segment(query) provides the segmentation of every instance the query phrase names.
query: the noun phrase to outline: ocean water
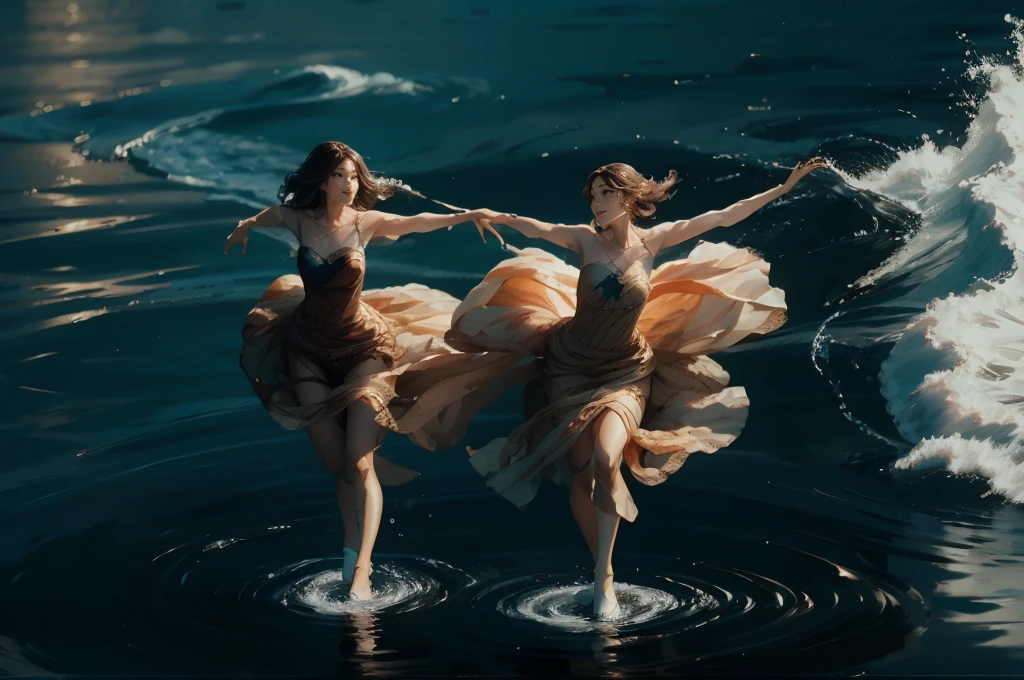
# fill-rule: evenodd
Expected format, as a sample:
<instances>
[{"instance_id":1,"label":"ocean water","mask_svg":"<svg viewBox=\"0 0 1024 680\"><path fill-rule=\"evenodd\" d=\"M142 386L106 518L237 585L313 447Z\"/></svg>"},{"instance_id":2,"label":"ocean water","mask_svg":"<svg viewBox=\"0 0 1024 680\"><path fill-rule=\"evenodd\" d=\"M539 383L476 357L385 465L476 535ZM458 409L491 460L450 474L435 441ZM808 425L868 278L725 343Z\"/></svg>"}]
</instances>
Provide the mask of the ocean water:
<instances>
[{"instance_id":1,"label":"ocean water","mask_svg":"<svg viewBox=\"0 0 1024 680\"><path fill-rule=\"evenodd\" d=\"M0 674L342 675L644 675L685 672L934 674L1019 672L1024 657L1024 290L1017 264L1024 246L1024 52L1020 6L1009 2L756 3L745 0L602 3L213 0L18 0L0 5L0 158L0 385L4 407L0 472ZM614 566L627 618L615 625L594 623L572 601L591 569L561 488L549 486L524 513L486 489L460 449L429 454L392 435L384 444L390 457L423 472L414 484L387 490L370 604L349 603L339 582L341 535L331 484L302 433L285 432L266 415L237 366L241 321L269 281L295 269L293 244L273 233L253 235L247 256L222 254L223 239L238 220L273 202L283 175L326 138L349 142L378 170L442 201L566 222L589 218L579 190L593 167L620 160L658 178L674 167L684 180L659 217L679 220L777 185L798 158L824 154L832 165L741 225L707 234L765 255L791 309L786 327L715 355L752 400L749 424L732 448L692 460L664 486L633 489L641 515L620 531ZM506 253L462 226L369 251L368 287L420 282L461 297ZM466 443L478 445L516 426L519 396L511 392L474 422ZM403 196L384 205L397 212L433 211L435 205Z\"/></svg>"}]
</instances>

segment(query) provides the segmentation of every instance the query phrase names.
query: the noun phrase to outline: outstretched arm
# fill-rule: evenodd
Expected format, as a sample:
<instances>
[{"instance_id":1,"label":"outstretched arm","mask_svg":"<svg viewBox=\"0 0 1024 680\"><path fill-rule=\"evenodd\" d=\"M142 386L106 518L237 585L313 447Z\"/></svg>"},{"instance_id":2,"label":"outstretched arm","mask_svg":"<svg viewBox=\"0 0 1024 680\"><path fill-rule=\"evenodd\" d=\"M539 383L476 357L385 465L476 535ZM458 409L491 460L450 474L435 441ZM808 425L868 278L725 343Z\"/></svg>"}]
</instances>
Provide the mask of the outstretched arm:
<instances>
[{"instance_id":1,"label":"outstretched arm","mask_svg":"<svg viewBox=\"0 0 1024 680\"><path fill-rule=\"evenodd\" d=\"M821 157L815 158L798 164L784 184L762 193L739 201L726 208L707 212L690 219L656 225L651 228L651 240L658 246L658 250L673 246L700 235L714 228L732 226L747 218L774 200L789 192L803 177L815 169L823 167L827 164Z\"/></svg>"},{"instance_id":2,"label":"outstretched arm","mask_svg":"<svg viewBox=\"0 0 1024 680\"><path fill-rule=\"evenodd\" d=\"M492 223L509 226L528 238L539 238L579 253L579 236L581 231L587 231L586 227L578 225L553 224L530 218L507 213L499 213L492 210L479 210L474 212L482 214L478 221L491 228Z\"/></svg>"},{"instance_id":3,"label":"outstretched arm","mask_svg":"<svg viewBox=\"0 0 1024 680\"><path fill-rule=\"evenodd\" d=\"M404 216L376 211L371 211L376 219L368 227L372 238L395 238L414 233L426 233L440 229L454 226L467 222L475 223L481 236L485 241L484 232L489 231L504 245L503 239L491 225L482 223L482 211L469 211L447 214L425 213L409 216Z\"/></svg>"},{"instance_id":4,"label":"outstretched arm","mask_svg":"<svg viewBox=\"0 0 1024 680\"><path fill-rule=\"evenodd\" d=\"M228 237L223 251L227 254L234 245L241 244L243 256L246 252L248 239L248 230L253 227L260 228L286 228L299 238L298 225L298 220L293 208L277 205L266 209L254 216L241 221Z\"/></svg>"}]
</instances>

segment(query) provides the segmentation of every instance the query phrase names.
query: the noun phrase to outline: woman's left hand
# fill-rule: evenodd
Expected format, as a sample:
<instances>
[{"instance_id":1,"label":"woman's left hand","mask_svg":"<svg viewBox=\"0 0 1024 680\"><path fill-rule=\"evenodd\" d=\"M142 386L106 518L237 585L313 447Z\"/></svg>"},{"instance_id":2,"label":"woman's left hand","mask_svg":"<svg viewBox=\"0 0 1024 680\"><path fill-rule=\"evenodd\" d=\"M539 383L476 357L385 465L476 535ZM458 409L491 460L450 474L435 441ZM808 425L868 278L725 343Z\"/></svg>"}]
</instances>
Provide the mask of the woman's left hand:
<instances>
[{"instance_id":1,"label":"woman's left hand","mask_svg":"<svg viewBox=\"0 0 1024 680\"><path fill-rule=\"evenodd\" d=\"M495 236L504 249L505 243L499 232L495 229L491 222L494 216L500 214L493 211L484 209L468 211L465 216L468 220L473 222L477 228L482 240L486 243L486 232L489 232Z\"/></svg>"},{"instance_id":2,"label":"woman's left hand","mask_svg":"<svg viewBox=\"0 0 1024 680\"><path fill-rule=\"evenodd\" d=\"M505 247L505 243L499 232L494 227L490 222L490 221L484 218L479 218L474 220L474 222L483 241L486 243L485 231L489 232L495 236L503 249Z\"/></svg>"}]
</instances>

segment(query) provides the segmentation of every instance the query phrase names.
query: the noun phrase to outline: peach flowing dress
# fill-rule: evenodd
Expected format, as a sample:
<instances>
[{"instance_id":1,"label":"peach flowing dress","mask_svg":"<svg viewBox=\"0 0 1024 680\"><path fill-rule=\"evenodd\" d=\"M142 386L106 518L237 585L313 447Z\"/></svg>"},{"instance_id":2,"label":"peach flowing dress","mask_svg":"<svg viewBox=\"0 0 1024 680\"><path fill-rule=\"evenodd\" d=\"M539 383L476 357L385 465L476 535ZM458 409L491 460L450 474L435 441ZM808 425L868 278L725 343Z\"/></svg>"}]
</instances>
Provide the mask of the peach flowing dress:
<instances>
[{"instance_id":1,"label":"peach flowing dress","mask_svg":"<svg viewBox=\"0 0 1024 680\"><path fill-rule=\"evenodd\" d=\"M621 418L629 434L623 461L637 481L651 486L663 482L694 453L711 453L734 442L745 424L749 403L743 387L729 386L729 374L707 355L728 347L750 335L770 332L784 323L786 308L783 291L768 284L769 265L750 251L707 241L696 246L687 258L659 265L650 275L640 259L621 272L613 263L591 262L579 270L540 249L528 248L493 268L456 309L446 341L462 351L537 358L543 367L532 415L508 435L471 452L471 464L497 492L520 508L533 500L544 477L568 482L567 452L592 421L608 408ZM594 481L591 496L600 508L632 522L638 511L624 483L615 492ZM651 375L649 400L638 386Z\"/></svg>"},{"instance_id":2,"label":"peach flowing dress","mask_svg":"<svg viewBox=\"0 0 1024 680\"><path fill-rule=\"evenodd\" d=\"M364 290L366 263L363 247L343 247L326 256L303 244L297 251L298 275L282 275L269 286L245 319L240 364L269 414L286 429L301 429L324 419L335 419L344 430L346 425L345 410L358 399L372 406L383 437L389 430L400 432L424 449L437 450L454 446L464 435L467 424L476 412L509 386L536 374L537 368L530 359L505 353L460 353L443 342L459 300L446 293L419 284ZM296 381L290 371L289 353L316 366L328 391L324 398L314 403L300 404L295 392ZM375 452L378 477L383 484L403 483L416 474L389 462ZM369 368L363 363L372 358L381 358L385 368Z\"/></svg>"}]
</instances>

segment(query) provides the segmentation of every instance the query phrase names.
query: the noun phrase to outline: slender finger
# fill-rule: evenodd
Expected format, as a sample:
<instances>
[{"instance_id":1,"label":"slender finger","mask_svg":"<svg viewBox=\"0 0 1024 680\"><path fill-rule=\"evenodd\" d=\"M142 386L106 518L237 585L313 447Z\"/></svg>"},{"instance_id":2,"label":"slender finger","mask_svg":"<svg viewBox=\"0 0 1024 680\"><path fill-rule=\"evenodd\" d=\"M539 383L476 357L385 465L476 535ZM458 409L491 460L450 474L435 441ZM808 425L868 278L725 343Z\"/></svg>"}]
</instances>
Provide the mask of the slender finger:
<instances>
[{"instance_id":1,"label":"slender finger","mask_svg":"<svg viewBox=\"0 0 1024 680\"><path fill-rule=\"evenodd\" d=\"M504 247L505 243L502 237L496 228L489 222L485 221L489 230L497 239L502 247Z\"/></svg>"}]
</instances>

